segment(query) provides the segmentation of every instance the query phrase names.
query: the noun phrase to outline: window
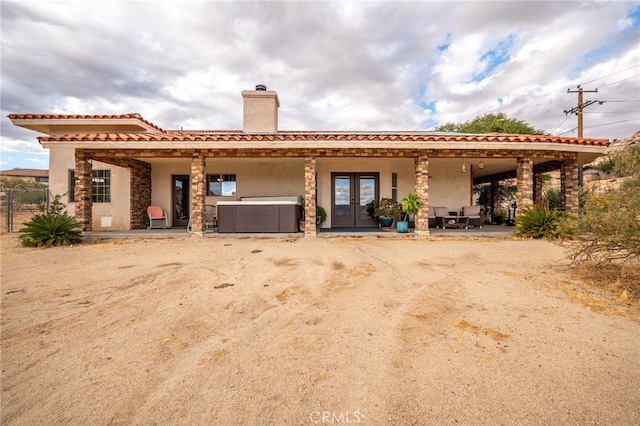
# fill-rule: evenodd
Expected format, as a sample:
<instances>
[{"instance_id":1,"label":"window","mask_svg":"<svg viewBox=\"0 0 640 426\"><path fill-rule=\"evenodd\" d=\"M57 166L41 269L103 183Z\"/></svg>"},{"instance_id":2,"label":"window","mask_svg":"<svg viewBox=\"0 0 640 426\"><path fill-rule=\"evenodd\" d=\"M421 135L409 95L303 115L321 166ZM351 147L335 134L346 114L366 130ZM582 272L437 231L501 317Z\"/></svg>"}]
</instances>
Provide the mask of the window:
<instances>
[{"instance_id":1,"label":"window","mask_svg":"<svg viewBox=\"0 0 640 426\"><path fill-rule=\"evenodd\" d=\"M237 193L236 188L236 174L207 174L207 195L212 196L231 196L235 197Z\"/></svg>"},{"instance_id":2,"label":"window","mask_svg":"<svg viewBox=\"0 0 640 426\"><path fill-rule=\"evenodd\" d=\"M92 170L92 202L97 203L105 203L110 202L110 170ZM69 202L75 202L75 170L69 170L69 194L68 192Z\"/></svg>"}]
</instances>

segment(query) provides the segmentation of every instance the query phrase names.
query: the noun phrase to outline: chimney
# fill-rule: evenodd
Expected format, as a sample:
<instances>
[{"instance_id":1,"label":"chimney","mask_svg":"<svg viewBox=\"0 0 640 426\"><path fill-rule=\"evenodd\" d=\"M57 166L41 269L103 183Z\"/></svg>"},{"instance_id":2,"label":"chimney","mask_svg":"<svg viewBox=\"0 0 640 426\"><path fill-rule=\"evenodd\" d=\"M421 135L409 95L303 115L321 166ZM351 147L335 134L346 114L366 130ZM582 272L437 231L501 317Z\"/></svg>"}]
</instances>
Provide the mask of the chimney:
<instances>
[{"instance_id":1,"label":"chimney","mask_svg":"<svg viewBox=\"0 0 640 426\"><path fill-rule=\"evenodd\" d=\"M250 90L242 91L242 95L244 100L243 117L243 132L248 133L276 133L278 129L278 115L279 101L276 91L267 91L266 86L260 84L256 86L254 91Z\"/></svg>"}]
</instances>

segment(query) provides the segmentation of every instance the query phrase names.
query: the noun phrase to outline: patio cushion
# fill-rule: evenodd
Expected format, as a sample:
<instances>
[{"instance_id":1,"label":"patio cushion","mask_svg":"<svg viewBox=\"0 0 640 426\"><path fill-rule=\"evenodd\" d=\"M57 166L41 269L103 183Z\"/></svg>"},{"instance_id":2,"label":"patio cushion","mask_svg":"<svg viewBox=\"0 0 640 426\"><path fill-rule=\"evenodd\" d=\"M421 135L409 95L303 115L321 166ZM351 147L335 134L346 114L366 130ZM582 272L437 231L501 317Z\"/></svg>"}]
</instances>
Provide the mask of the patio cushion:
<instances>
[{"instance_id":1,"label":"patio cushion","mask_svg":"<svg viewBox=\"0 0 640 426\"><path fill-rule=\"evenodd\" d=\"M449 211L447 207L435 207L433 208L434 212L434 215L437 217L444 217L449 216Z\"/></svg>"},{"instance_id":2,"label":"patio cushion","mask_svg":"<svg viewBox=\"0 0 640 426\"><path fill-rule=\"evenodd\" d=\"M464 206L463 209L463 216L468 217L479 217L481 213L480 210L481 206L477 205L475 206Z\"/></svg>"}]
</instances>

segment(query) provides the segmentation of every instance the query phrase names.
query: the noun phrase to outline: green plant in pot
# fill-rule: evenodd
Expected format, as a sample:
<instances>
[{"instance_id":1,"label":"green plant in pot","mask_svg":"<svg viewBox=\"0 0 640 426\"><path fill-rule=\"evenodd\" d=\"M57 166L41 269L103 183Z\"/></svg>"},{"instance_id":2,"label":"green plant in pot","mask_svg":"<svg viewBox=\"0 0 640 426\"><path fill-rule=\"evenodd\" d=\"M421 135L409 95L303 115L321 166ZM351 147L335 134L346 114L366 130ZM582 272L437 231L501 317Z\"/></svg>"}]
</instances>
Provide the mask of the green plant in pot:
<instances>
[{"instance_id":1,"label":"green plant in pot","mask_svg":"<svg viewBox=\"0 0 640 426\"><path fill-rule=\"evenodd\" d=\"M320 225L327 220L327 215L326 211L323 207L319 206L316 206L316 225Z\"/></svg>"},{"instance_id":2,"label":"green plant in pot","mask_svg":"<svg viewBox=\"0 0 640 426\"><path fill-rule=\"evenodd\" d=\"M497 210L499 211L495 211L491 216L491 219L495 224L500 225L504 224L507 219L508 216L506 212L501 210Z\"/></svg>"},{"instance_id":3,"label":"green plant in pot","mask_svg":"<svg viewBox=\"0 0 640 426\"><path fill-rule=\"evenodd\" d=\"M402 210L404 214L403 220L397 223L397 228L398 232L408 232L409 226L408 220L410 215L415 215L420 209L421 203L421 199L417 194L413 193L409 193L406 197L401 199L402 206Z\"/></svg>"},{"instance_id":4,"label":"green plant in pot","mask_svg":"<svg viewBox=\"0 0 640 426\"><path fill-rule=\"evenodd\" d=\"M402 206L399 202L394 200L390 198L382 198L380 201L378 206L375 210L375 216L378 217L380 226L383 227L391 227L393 222L394 217L402 213Z\"/></svg>"}]
</instances>

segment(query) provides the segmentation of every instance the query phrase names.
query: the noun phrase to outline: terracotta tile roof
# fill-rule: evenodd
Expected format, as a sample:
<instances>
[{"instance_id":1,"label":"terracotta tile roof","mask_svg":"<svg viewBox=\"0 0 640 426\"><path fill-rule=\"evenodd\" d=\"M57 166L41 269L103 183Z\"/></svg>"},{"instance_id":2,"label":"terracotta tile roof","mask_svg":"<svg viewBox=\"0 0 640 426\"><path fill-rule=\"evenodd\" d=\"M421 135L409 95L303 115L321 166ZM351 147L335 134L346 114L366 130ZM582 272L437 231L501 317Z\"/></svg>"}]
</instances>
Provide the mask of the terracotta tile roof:
<instances>
[{"instance_id":1,"label":"terracotta tile roof","mask_svg":"<svg viewBox=\"0 0 640 426\"><path fill-rule=\"evenodd\" d=\"M159 131L164 132L162 128L145 119L138 113L117 114L111 115L91 115L69 114L50 114L28 113L23 114L9 114L8 118L12 120L83 120L118 119L136 119Z\"/></svg>"},{"instance_id":2,"label":"terracotta tile roof","mask_svg":"<svg viewBox=\"0 0 640 426\"><path fill-rule=\"evenodd\" d=\"M79 141L94 142L107 142L111 141L128 142L138 142L142 141L155 142L314 142L334 141L365 142L371 141L382 142L487 142L514 143L546 143L597 146L607 147L610 142L606 139L594 139L538 135L508 134L466 134L427 132L302 132L285 131L276 133L260 134L253 134L238 132L218 132L168 131L161 134L141 133L113 133L73 134L50 136L42 136L38 138L41 142L75 142Z\"/></svg>"}]
</instances>

